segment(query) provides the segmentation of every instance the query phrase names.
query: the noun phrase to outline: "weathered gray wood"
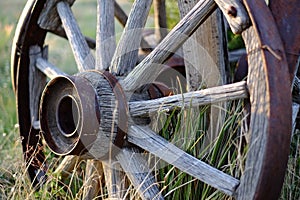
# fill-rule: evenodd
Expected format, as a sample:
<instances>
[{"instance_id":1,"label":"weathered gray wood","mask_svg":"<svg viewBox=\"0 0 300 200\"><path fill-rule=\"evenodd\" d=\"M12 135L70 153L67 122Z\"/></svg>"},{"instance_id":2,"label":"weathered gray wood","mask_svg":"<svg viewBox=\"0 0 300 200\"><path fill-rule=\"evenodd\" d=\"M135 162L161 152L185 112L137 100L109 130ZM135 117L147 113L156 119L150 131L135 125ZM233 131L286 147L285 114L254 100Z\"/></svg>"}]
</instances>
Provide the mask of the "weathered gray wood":
<instances>
[{"instance_id":1,"label":"weathered gray wood","mask_svg":"<svg viewBox=\"0 0 300 200\"><path fill-rule=\"evenodd\" d=\"M297 103L293 103L292 106L292 134L294 134L294 131L296 126L297 120L296 122L297 116L298 114L300 109L300 105Z\"/></svg>"},{"instance_id":2,"label":"weathered gray wood","mask_svg":"<svg viewBox=\"0 0 300 200\"><path fill-rule=\"evenodd\" d=\"M83 195L83 199L88 200L94 199L98 196L100 191L101 191L101 180L103 177L103 170L101 161L91 160L87 160L85 174L85 178Z\"/></svg>"},{"instance_id":3,"label":"weathered gray wood","mask_svg":"<svg viewBox=\"0 0 300 200\"><path fill-rule=\"evenodd\" d=\"M95 61L93 56L91 53L84 36L83 36L77 23L74 17L69 4L63 1L62 1L57 4L57 9L67 36L77 64L78 70L81 72L90 69L94 69L95 67Z\"/></svg>"},{"instance_id":4,"label":"weathered gray wood","mask_svg":"<svg viewBox=\"0 0 300 200\"><path fill-rule=\"evenodd\" d=\"M145 25L148 15L151 6L152 0L145 1L143 0L135 0L127 21L126 25L121 36L119 43L116 50L111 64L110 71L119 75L123 75L132 70L136 65L138 58L138 51L141 43L142 35L142 31Z\"/></svg>"},{"instance_id":5,"label":"weathered gray wood","mask_svg":"<svg viewBox=\"0 0 300 200\"><path fill-rule=\"evenodd\" d=\"M188 38L195 30L199 26L204 22L206 18L216 7L215 1L207 0L200 0L190 12L180 21L164 39L135 69L131 72L128 75L122 82L123 88L128 91L133 91L139 87L147 83L152 83L156 78L162 69L161 64L165 62L167 58L179 48L181 44L185 42Z\"/></svg>"},{"instance_id":6,"label":"weathered gray wood","mask_svg":"<svg viewBox=\"0 0 300 200\"><path fill-rule=\"evenodd\" d=\"M47 77L41 71L36 68L36 62L37 58L41 58L43 55L42 49L38 46L31 46L29 52L30 56L29 73L29 95L30 95L29 99L30 103L30 114L32 125L35 129L39 129L40 128L39 121L39 108L40 98L47 81L46 79Z\"/></svg>"},{"instance_id":7,"label":"weathered gray wood","mask_svg":"<svg viewBox=\"0 0 300 200\"><path fill-rule=\"evenodd\" d=\"M82 161L82 157L71 155L69 156L65 156L60 163L56 169L55 168L54 174L60 174L63 180L68 178L76 169L78 164Z\"/></svg>"},{"instance_id":8,"label":"weathered gray wood","mask_svg":"<svg viewBox=\"0 0 300 200\"><path fill-rule=\"evenodd\" d=\"M237 34L242 32L244 30L250 26L250 20L245 8L244 7L244 6L240 0L215 0L219 7L222 11L228 22L231 29L233 33Z\"/></svg>"},{"instance_id":9,"label":"weathered gray wood","mask_svg":"<svg viewBox=\"0 0 300 200\"><path fill-rule=\"evenodd\" d=\"M167 34L167 22L166 9L165 0L154 0L153 3L154 11L154 15L155 33L155 38L159 43Z\"/></svg>"},{"instance_id":10,"label":"weathered gray wood","mask_svg":"<svg viewBox=\"0 0 300 200\"><path fill-rule=\"evenodd\" d=\"M292 135L296 132L294 131L297 123L297 117L300 109L300 105L299 102L297 102L293 101L292 106ZM298 93L294 94L294 92L293 90L296 89L296 91L300 91L300 80L295 73L294 81L293 79L292 89L293 98L296 98L293 96L296 95L297 99L299 98L300 94L300 93ZM300 57L299 57L297 65L297 70L294 71L297 72L299 67L300 61Z\"/></svg>"},{"instance_id":11,"label":"weathered gray wood","mask_svg":"<svg viewBox=\"0 0 300 200\"><path fill-rule=\"evenodd\" d=\"M130 112L131 116L139 116L153 114L159 112L163 112L172 110L178 108L185 108L196 107L198 106L212 104L225 101L240 99L247 98L248 94L245 81L240 82L211 88L182 94L165 97L157 99L143 101L129 102Z\"/></svg>"},{"instance_id":12,"label":"weathered gray wood","mask_svg":"<svg viewBox=\"0 0 300 200\"><path fill-rule=\"evenodd\" d=\"M99 114L101 119L99 119L99 127L98 134L96 139L89 149L89 154L96 159L101 160L105 160L110 159L114 152L118 150L116 146L112 144L115 139L117 132L118 115L118 111L116 107L116 96L114 95L113 88L111 88L110 84L100 73L96 72L85 72L81 73L81 76L87 79L91 84L94 88L97 95L97 102L99 106ZM89 143L85 145L90 145Z\"/></svg>"},{"instance_id":13,"label":"weathered gray wood","mask_svg":"<svg viewBox=\"0 0 300 200\"><path fill-rule=\"evenodd\" d=\"M108 192L109 199L123 199L123 196L125 192L126 192L124 188L125 182L124 175L121 171L119 164L116 160L111 160L103 162L103 167L105 179L105 182Z\"/></svg>"},{"instance_id":14,"label":"weathered gray wood","mask_svg":"<svg viewBox=\"0 0 300 200\"><path fill-rule=\"evenodd\" d=\"M54 30L50 30L50 32L65 39L68 39L66 34L65 31L62 26L59 26L58 28ZM94 49L96 48L96 41L93 39L89 37L85 36L85 39L89 47L89 48Z\"/></svg>"},{"instance_id":15,"label":"weathered gray wood","mask_svg":"<svg viewBox=\"0 0 300 200\"><path fill-rule=\"evenodd\" d=\"M55 78L55 77L60 75L61 76L66 76L67 74L62 71L51 63L44 59L40 57L36 58L36 67L42 72L49 78L51 79Z\"/></svg>"},{"instance_id":16,"label":"weathered gray wood","mask_svg":"<svg viewBox=\"0 0 300 200\"><path fill-rule=\"evenodd\" d=\"M182 171L212 186L229 195L233 195L236 189L240 181L231 176L207 164L188 154L174 145L170 143L163 138L158 135L154 132L148 127L138 126L133 126L129 129L128 136L128 141L146 150L165 161L173 165Z\"/></svg>"},{"instance_id":17,"label":"weathered gray wood","mask_svg":"<svg viewBox=\"0 0 300 200\"><path fill-rule=\"evenodd\" d=\"M62 27L62 23L56 8L57 3L61 1L62 0L47 0L46 4L41 13L38 20L38 23L41 28L48 30L53 33L61 37L68 39L66 34L63 28ZM88 37L85 37L86 40L90 48L95 49L96 43L94 40ZM76 0L68 0L64 1L67 2L71 7L75 1Z\"/></svg>"},{"instance_id":18,"label":"weathered gray wood","mask_svg":"<svg viewBox=\"0 0 300 200\"><path fill-rule=\"evenodd\" d=\"M207 87L211 87L224 84L226 83L226 75L225 70L226 66L227 50L226 35L223 22L223 19L220 11L218 9L208 17L208 18L189 38L183 45L183 49L187 80L188 84L188 88L190 91L197 90L201 85L205 85ZM182 18L191 10L198 1L196 0L187 1L183 0L178 0L179 10Z\"/></svg>"},{"instance_id":19,"label":"weathered gray wood","mask_svg":"<svg viewBox=\"0 0 300 200\"><path fill-rule=\"evenodd\" d=\"M116 46L115 38L115 34L114 11L114 0L98 0L97 9L97 21L96 52L96 69L100 70L104 70L108 69L112 60L112 58L114 54Z\"/></svg>"},{"instance_id":20,"label":"weathered gray wood","mask_svg":"<svg viewBox=\"0 0 300 200\"><path fill-rule=\"evenodd\" d=\"M155 179L150 169L149 170L148 164L144 157L141 154L141 153L134 149L124 148L116 157L117 159L120 163L127 176L137 191L139 195L139 197L145 200L159 199L163 199L163 197L156 183L155 184Z\"/></svg>"},{"instance_id":21,"label":"weathered gray wood","mask_svg":"<svg viewBox=\"0 0 300 200\"><path fill-rule=\"evenodd\" d=\"M238 189L238 195L239 199L254 199L257 183L261 174L262 166L264 158L264 153L266 142L266 134L268 126L268 118L269 106L266 106L269 101L266 95L267 87L265 79L265 74L262 66L263 64L261 51L253 51L253 49L259 49L259 44L258 39L253 27L251 27L242 34L247 44L246 48L248 55L249 69L247 81L249 86L250 99L251 103L251 119L249 127L250 139L251 145L247 155L246 166L251 168L246 168L244 174L241 179L241 184Z\"/></svg>"},{"instance_id":22,"label":"weathered gray wood","mask_svg":"<svg viewBox=\"0 0 300 200\"><path fill-rule=\"evenodd\" d=\"M206 20L190 37L183 45L183 49L185 66L188 89L190 91L198 90L201 86L212 87L225 84L227 82L226 78L227 58L228 57L227 53L226 30L225 30L223 17L221 11L218 9L209 16ZM207 120L209 124L207 132L205 136L205 143L204 148L211 144L217 137L223 124L224 116L225 104L219 104L211 104L210 108L207 111L208 115ZM180 12L182 18L191 10L198 1L199 0L192 0L188 1L182 0L178 0L178 4ZM197 107L191 111L190 117L194 118L198 116L200 111ZM184 126L187 124L183 123L181 124Z\"/></svg>"},{"instance_id":23,"label":"weathered gray wood","mask_svg":"<svg viewBox=\"0 0 300 200\"><path fill-rule=\"evenodd\" d=\"M45 5L39 17L38 22L39 26L44 29L52 31L59 30L61 26L61 21L56 8L57 3L61 1L62 0L47 0ZM72 6L75 1L76 0L66 0L65 2Z\"/></svg>"},{"instance_id":24,"label":"weathered gray wood","mask_svg":"<svg viewBox=\"0 0 300 200\"><path fill-rule=\"evenodd\" d=\"M126 13L124 11L115 0L115 7L114 5L115 11L114 9L115 16L119 22L120 22L123 27L125 27L128 19L128 17ZM141 45L140 45L142 50L149 50L151 48L147 41L142 37L141 41Z\"/></svg>"}]
</instances>

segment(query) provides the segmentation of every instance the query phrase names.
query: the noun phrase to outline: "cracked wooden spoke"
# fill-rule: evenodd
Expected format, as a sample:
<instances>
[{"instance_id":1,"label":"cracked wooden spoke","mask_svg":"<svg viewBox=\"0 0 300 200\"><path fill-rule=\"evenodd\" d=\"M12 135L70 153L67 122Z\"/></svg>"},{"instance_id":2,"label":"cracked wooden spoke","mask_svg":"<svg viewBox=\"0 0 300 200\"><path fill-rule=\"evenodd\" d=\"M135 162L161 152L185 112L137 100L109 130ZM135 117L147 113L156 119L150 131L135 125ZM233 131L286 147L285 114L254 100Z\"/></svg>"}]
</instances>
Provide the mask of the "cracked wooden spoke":
<instances>
[{"instance_id":1,"label":"cracked wooden spoke","mask_svg":"<svg viewBox=\"0 0 300 200\"><path fill-rule=\"evenodd\" d=\"M154 176L153 176L151 171L148 166L148 164L144 157L138 151L134 149L125 148L121 150L121 151L116 157L131 182L134 186L138 193L141 198L145 200L148 199L154 199L158 200L163 198L155 180Z\"/></svg>"},{"instance_id":2,"label":"cracked wooden spoke","mask_svg":"<svg viewBox=\"0 0 300 200\"><path fill-rule=\"evenodd\" d=\"M246 98L248 97L248 93L246 87L246 81L220 86L202 90L185 93L157 99L149 100L142 101L130 102L129 103L130 112L131 116L139 116L153 114L158 112L169 111L178 108L187 108L194 107L222 102L227 101Z\"/></svg>"},{"instance_id":3,"label":"cracked wooden spoke","mask_svg":"<svg viewBox=\"0 0 300 200\"><path fill-rule=\"evenodd\" d=\"M145 25L149 12L151 6L152 0L145 1L143 0L135 0L130 13L120 40L114 55L110 69L110 71L119 75L123 75L135 67L138 59L138 50L141 43L142 35L142 31Z\"/></svg>"},{"instance_id":4,"label":"cracked wooden spoke","mask_svg":"<svg viewBox=\"0 0 300 200\"><path fill-rule=\"evenodd\" d=\"M57 4L57 9L67 36L74 55L76 63L77 63L78 69L81 72L90 69L94 69L95 67L95 61L93 55L92 55L85 39L80 30L75 18L74 17L70 7L68 3L62 1Z\"/></svg>"},{"instance_id":5,"label":"cracked wooden spoke","mask_svg":"<svg viewBox=\"0 0 300 200\"><path fill-rule=\"evenodd\" d=\"M185 152L152 131L149 127L139 126L132 126L128 133L128 141L136 145L160 158L168 163L173 165L182 171L196 178L229 195L233 195L236 189L239 184L239 180L205 163Z\"/></svg>"},{"instance_id":6,"label":"cracked wooden spoke","mask_svg":"<svg viewBox=\"0 0 300 200\"><path fill-rule=\"evenodd\" d=\"M133 69L123 81L122 84L125 90L129 91L133 91L143 85L147 83L151 83L155 80L162 69L162 64L183 44L194 31L194 30L204 22L206 18L211 12L215 10L216 6L215 2L210 0L200 0L190 12L182 19L153 51L135 68Z\"/></svg>"}]
</instances>

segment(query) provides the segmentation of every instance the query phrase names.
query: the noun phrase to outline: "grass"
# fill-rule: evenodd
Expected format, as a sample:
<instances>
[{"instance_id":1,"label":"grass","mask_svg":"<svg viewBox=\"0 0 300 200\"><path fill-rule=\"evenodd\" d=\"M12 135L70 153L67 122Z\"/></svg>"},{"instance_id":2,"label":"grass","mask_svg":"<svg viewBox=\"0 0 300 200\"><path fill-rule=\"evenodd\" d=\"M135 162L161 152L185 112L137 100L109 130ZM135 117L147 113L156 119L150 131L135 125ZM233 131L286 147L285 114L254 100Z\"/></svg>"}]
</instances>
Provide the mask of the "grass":
<instances>
[{"instance_id":1,"label":"grass","mask_svg":"<svg viewBox=\"0 0 300 200\"><path fill-rule=\"evenodd\" d=\"M63 179L62 174L49 173L49 178L40 189L35 190L31 185L26 172L26 166L23 161L21 146L21 138L19 137L14 93L12 87L10 77L10 51L12 38L18 17L25 3L23 0L13 0L9 1L1 1L0 26L0 118L0 199L82 199L83 189L85 162L79 161L77 169L70 174L67 179ZM219 137L210 145L205 145L205 139L204 134L207 129L207 115L208 107L201 107L196 114L192 111L169 113L161 129L160 134L167 139L171 140L189 153L226 172L234 176L238 177L243 170L243 159L244 149L241 148L242 133L240 127L241 122L244 118L241 108L242 102L233 102L226 112L225 122L220 131ZM172 166L167 165L155 172L163 194L168 199L213 199L224 199L228 197L212 188L176 169ZM298 130L294 135L292 140L290 157L286 174L285 182L280 199L287 200L300 198L300 134ZM50 48L50 53L52 46L56 47L57 51L50 55L50 61L61 66L63 70L72 73L75 71L75 63L70 50L59 50L68 45L66 41L49 36L46 41ZM74 13L80 17L82 23L79 24L85 34L91 37L95 37L95 15L95 3L91 0L87 0L74 9ZM48 153L50 169L54 169L59 159ZM177 10L168 14L175 22L178 17ZM230 48L235 48L241 44L234 39L230 44ZM180 119L182 119L183 115L189 119L183 123ZM101 194L105 198L107 193L104 188ZM233 35L229 35L229 39L237 37ZM90 12L81 12L81 9L88 10ZM115 28L120 31L120 26ZM190 137L184 137L180 137L188 135ZM168 26L174 26L173 23Z\"/></svg>"}]
</instances>

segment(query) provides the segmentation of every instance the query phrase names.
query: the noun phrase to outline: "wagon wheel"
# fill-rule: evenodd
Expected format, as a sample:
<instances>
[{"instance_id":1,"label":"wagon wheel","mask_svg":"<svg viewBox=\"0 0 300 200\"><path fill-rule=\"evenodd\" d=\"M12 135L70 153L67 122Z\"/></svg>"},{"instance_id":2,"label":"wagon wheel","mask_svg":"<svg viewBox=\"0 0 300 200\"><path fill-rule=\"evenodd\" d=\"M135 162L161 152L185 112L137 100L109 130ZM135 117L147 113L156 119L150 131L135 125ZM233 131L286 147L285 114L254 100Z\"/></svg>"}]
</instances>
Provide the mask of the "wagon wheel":
<instances>
[{"instance_id":1,"label":"wagon wheel","mask_svg":"<svg viewBox=\"0 0 300 200\"><path fill-rule=\"evenodd\" d=\"M118 161L128 177L143 199L162 198L153 176L149 174L145 159L134 153L142 149L151 153L182 171L208 184L226 194L242 199L273 199L278 197L282 183L287 159L291 128L291 113L290 109L291 105L290 82L283 47L270 11L263 1L244 1L245 6L249 14L252 26L247 29L247 15L238 1L222 2L216 1L236 32L242 32L247 49L249 70L247 82L226 85L205 90L151 100L128 101L128 95L140 87L153 82L161 70L161 65L170 57L217 6L213 0L201 0L145 59L136 66L137 52L141 38L141 32L139 28L143 28L152 1L135 1L124 32L133 29L138 29L122 36L115 52L113 52L114 40L106 40L114 35L112 10L114 5L111 1L99 0L98 21L102 20L97 28L96 53L96 62L90 51L87 40L80 31L70 8L74 1L50 1L32 0L27 2L16 31L12 53L12 76L16 94L21 137L25 159L29 166L28 171L33 184L43 183L47 168L40 131L51 150L59 155L79 155L104 161ZM250 95L251 109L250 131L251 139L244 172L241 177L233 177L191 156L155 133L146 125L139 124L130 118L154 113L161 108L168 110L180 107L196 106L246 97ZM51 32L68 38L77 64L78 74L68 75L47 61L42 50L46 35ZM108 169L103 172L107 173L106 182L111 198L116 194L113 173ZM129 73L122 78L117 78L111 74L120 75L127 74L127 69ZM65 31L61 31L60 18Z\"/></svg>"}]
</instances>

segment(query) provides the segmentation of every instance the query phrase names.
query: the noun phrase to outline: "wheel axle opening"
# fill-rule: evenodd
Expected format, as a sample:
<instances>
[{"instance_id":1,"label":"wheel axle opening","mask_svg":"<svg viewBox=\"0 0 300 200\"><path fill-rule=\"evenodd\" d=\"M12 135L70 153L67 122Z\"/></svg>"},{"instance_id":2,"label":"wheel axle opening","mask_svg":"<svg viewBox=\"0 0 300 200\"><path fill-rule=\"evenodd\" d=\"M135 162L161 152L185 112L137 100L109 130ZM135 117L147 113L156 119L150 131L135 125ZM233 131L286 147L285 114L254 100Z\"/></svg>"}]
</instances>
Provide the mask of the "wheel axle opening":
<instances>
[{"instance_id":1,"label":"wheel axle opening","mask_svg":"<svg viewBox=\"0 0 300 200\"><path fill-rule=\"evenodd\" d=\"M59 101L56 112L56 119L60 132L66 137L70 137L75 134L78 128L79 124L79 108L77 103L73 96L68 95L63 97L59 100Z\"/></svg>"}]
</instances>

